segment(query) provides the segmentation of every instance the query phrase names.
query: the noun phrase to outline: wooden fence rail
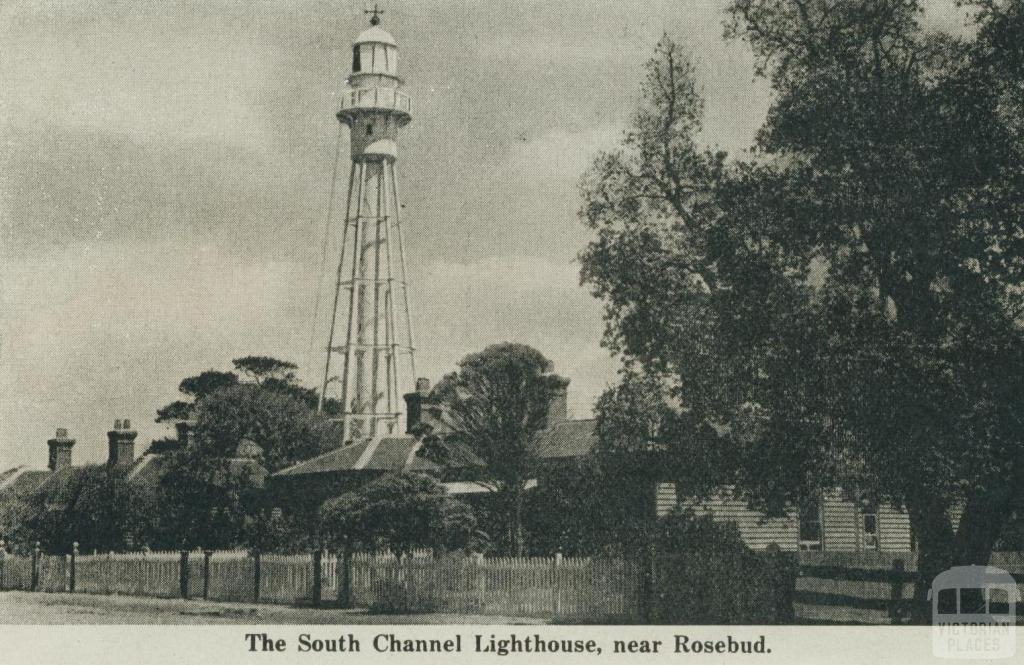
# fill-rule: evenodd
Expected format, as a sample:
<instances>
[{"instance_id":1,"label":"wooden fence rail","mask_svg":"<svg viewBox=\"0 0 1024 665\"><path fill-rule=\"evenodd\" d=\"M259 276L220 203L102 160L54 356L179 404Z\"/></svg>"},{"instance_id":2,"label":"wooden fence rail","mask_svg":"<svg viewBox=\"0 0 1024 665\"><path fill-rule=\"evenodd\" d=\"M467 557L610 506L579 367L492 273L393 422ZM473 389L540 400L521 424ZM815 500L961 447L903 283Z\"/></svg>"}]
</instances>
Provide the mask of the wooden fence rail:
<instances>
[{"instance_id":1,"label":"wooden fence rail","mask_svg":"<svg viewBox=\"0 0 1024 665\"><path fill-rule=\"evenodd\" d=\"M388 611L434 611L498 615L605 619L631 617L637 612L639 580L637 565L619 560L561 558L493 558L457 555L435 557L424 551L400 559L390 554L358 554L350 557L348 575L351 584L344 597L344 558L332 555L278 555L231 551L81 554L76 551L72 556L50 556L37 553L31 557L0 555L0 590L27 590L144 596L165 598L186 597L221 601L340 605ZM319 563L319 578L313 569Z\"/></svg>"},{"instance_id":2,"label":"wooden fence rail","mask_svg":"<svg viewBox=\"0 0 1024 665\"><path fill-rule=\"evenodd\" d=\"M603 619L620 619L634 617L638 610L639 571L636 565L621 560L544 558L491 558L456 556L436 558L391 558L355 556L352 562L352 601L354 605L384 611L465 613L491 615Z\"/></svg>"},{"instance_id":3,"label":"wooden fence rail","mask_svg":"<svg viewBox=\"0 0 1024 665\"><path fill-rule=\"evenodd\" d=\"M29 557L0 553L0 590L118 594L167 598L185 597L227 601L359 607L392 612L431 612L560 618L572 620L613 621L638 619L642 608L640 566L636 561L561 557L497 558L457 555L433 556L423 552L399 559L389 554L355 554L349 558L347 576L343 558L333 555L279 555L232 551L159 552L115 554L46 555L37 550ZM905 622L917 567L914 553L861 553L799 552L800 575L796 581L794 606L797 622L889 624ZM1004 569L1024 583L1024 553L993 553L990 565Z\"/></svg>"},{"instance_id":4,"label":"wooden fence rail","mask_svg":"<svg viewBox=\"0 0 1024 665\"><path fill-rule=\"evenodd\" d=\"M910 606L913 599L917 568L917 557L915 552L894 553L888 552L800 552L799 557L800 575L797 579L794 609L797 621L803 623L889 625L907 623L910 618ZM1005 570L1014 576L1024 598L1024 552L994 552L988 565ZM1023 618L1018 611L1018 620Z\"/></svg>"}]
</instances>

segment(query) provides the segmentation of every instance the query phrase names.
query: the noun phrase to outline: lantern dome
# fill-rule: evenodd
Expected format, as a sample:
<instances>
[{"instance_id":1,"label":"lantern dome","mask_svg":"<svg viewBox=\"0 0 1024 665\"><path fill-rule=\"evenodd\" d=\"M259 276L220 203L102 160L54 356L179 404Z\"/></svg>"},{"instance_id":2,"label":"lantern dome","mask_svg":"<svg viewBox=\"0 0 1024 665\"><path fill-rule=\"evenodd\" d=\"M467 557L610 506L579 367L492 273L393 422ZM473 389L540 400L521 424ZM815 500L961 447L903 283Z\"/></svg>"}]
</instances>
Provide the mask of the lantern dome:
<instances>
[{"instance_id":1,"label":"lantern dome","mask_svg":"<svg viewBox=\"0 0 1024 665\"><path fill-rule=\"evenodd\" d=\"M385 75L397 78L398 49L394 38L386 31L375 24L360 34L353 44L353 54L352 75L366 74Z\"/></svg>"},{"instance_id":2,"label":"lantern dome","mask_svg":"<svg viewBox=\"0 0 1024 665\"><path fill-rule=\"evenodd\" d=\"M397 44L392 36L386 31L377 25L373 25L359 35L353 43L355 44L372 43L378 43L393 46L397 46Z\"/></svg>"}]
</instances>

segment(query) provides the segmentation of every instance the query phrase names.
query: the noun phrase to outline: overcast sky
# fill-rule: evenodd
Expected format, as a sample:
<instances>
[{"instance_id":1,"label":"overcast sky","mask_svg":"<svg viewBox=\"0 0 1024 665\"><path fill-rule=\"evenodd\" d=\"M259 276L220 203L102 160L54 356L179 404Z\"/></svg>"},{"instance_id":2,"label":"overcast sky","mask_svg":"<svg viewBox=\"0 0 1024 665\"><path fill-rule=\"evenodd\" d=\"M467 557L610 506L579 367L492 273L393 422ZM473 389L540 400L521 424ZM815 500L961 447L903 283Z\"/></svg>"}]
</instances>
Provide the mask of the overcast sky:
<instances>
[{"instance_id":1,"label":"overcast sky","mask_svg":"<svg viewBox=\"0 0 1024 665\"><path fill-rule=\"evenodd\" d=\"M0 467L45 464L45 441L62 425L77 438L76 462L104 460L106 431L116 418L131 418L141 434L137 451L166 428L153 422L156 408L174 399L179 379L209 368L228 369L234 356L265 354L295 361L313 386L325 343L324 318L313 324L337 122L333 116L350 62L350 43L367 25L360 0L162 2L45 0L6 1L0 9ZM402 131L399 164L419 373L435 381L465 354L506 339L535 345L570 379L570 409L586 417L597 395L614 379L617 364L601 346L601 306L578 283L577 255L589 238L577 215L579 177L597 151L615 145L635 104L643 64L664 30L693 51L707 103L705 140L735 153L748 146L768 107L769 95L744 44L723 42L719 0L488 3L441 1L385 3L384 27L399 41L401 74L413 99L413 122Z\"/></svg>"}]
</instances>

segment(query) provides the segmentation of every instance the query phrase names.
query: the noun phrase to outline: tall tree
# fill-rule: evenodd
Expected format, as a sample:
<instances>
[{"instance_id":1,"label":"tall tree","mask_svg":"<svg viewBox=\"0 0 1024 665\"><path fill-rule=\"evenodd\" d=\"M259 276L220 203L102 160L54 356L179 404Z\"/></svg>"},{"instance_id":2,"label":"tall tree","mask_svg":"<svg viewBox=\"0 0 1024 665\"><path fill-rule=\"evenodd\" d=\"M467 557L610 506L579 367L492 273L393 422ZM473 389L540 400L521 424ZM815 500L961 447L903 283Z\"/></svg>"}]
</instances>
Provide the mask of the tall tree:
<instances>
[{"instance_id":1,"label":"tall tree","mask_svg":"<svg viewBox=\"0 0 1024 665\"><path fill-rule=\"evenodd\" d=\"M301 385L296 380L295 372L297 365L288 361L266 356L249 355L232 360L235 371L206 370L195 376L186 377L179 384L179 391L188 398L172 402L157 410L157 422L170 422L194 419L196 406L199 401L224 389L242 384L255 385L270 391L286 394L313 407L317 402L317 392ZM328 408L337 406L330 402Z\"/></svg>"},{"instance_id":2,"label":"tall tree","mask_svg":"<svg viewBox=\"0 0 1024 665\"><path fill-rule=\"evenodd\" d=\"M1019 117L1007 110L1021 106L1021 45L1008 37L1023 29L1020 2L983 2L971 38L925 32L920 25L921 5L913 0L735 0L727 33L748 40L776 95L751 160L725 165L724 157L697 149L700 105L675 46L664 40L649 67L644 106L619 152L600 158L584 181L584 219L598 235L583 256L583 278L607 304L609 344L666 382L689 418L727 427L719 481L735 483L750 501L774 513L824 485L855 485L876 498L906 505L921 553L921 592L934 574L952 564L984 562L1011 508L1021 501L1024 445L1021 439L1024 354L1019 321L1024 260L1024 178ZM692 443L679 442L676 451L693 457ZM956 506L964 506L960 524L950 523Z\"/></svg>"},{"instance_id":3,"label":"tall tree","mask_svg":"<svg viewBox=\"0 0 1024 665\"><path fill-rule=\"evenodd\" d=\"M238 375L233 372L225 372L211 369L202 372L198 375L187 377L179 383L178 390L190 400L176 400L157 410L156 422L169 422L189 420L194 416L195 403L207 396L211 395L222 389L239 384Z\"/></svg>"},{"instance_id":4,"label":"tall tree","mask_svg":"<svg viewBox=\"0 0 1024 665\"><path fill-rule=\"evenodd\" d=\"M218 391L199 401L194 410L196 436L212 454L231 457L243 440L251 440L263 449L263 462L269 470L273 471L309 458L336 446L337 438L331 423L314 412L308 404L287 394L253 384L241 384Z\"/></svg>"},{"instance_id":5,"label":"tall tree","mask_svg":"<svg viewBox=\"0 0 1024 665\"><path fill-rule=\"evenodd\" d=\"M431 393L431 402L436 404L442 426L437 433L427 436L419 454L440 464L476 467L483 483L493 491L504 515L511 551L518 555L523 552L522 515L527 482L536 478L541 466L536 436L546 425L552 390L565 385L565 380L548 372L551 364L539 351L521 344L503 343L486 347L483 351L466 356L458 364L458 370L444 377Z\"/></svg>"},{"instance_id":6,"label":"tall tree","mask_svg":"<svg viewBox=\"0 0 1024 665\"><path fill-rule=\"evenodd\" d=\"M159 518L150 528L150 545L158 549L233 548L243 544L246 518L250 511L246 500L259 490L259 484L250 471L234 469L228 458L212 453L203 446L194 444L171 454L153 497L159 508Z\"/></svg>"}]
</instances>

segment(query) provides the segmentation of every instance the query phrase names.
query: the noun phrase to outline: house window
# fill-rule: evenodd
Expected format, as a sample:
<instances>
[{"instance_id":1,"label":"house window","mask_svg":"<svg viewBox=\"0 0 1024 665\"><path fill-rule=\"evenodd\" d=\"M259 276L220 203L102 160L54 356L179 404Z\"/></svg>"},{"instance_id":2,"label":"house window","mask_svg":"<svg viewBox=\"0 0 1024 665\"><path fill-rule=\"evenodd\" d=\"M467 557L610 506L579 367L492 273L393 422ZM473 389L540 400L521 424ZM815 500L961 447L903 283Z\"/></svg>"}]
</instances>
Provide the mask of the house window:
<instances>
[{"instance_id":1,"label":"house window","mask_svg":"<svg viewBox=\"0 0 1024 665\"><path fill-rule=\"evenodd\" d=\"M799 549L803 551L819 551L823 550L822 543L821 514L820 501L816 498L808 498L801 502L799 518Z\"/></svg>"},{"instance_id":2,"label":"house window","mask_svg":"<svg viewBox=\"0 0 1024 665\"><path fill-rule=\"evenodd\" d=\"M860 519L862 539L862 549L867 550L873 550L877 551L879 548L878 508L876 502L872 500L864 500L860 501L861 511Z\"/></svg>"},{"instance_id":3,"label":"house window","mask_svg":"<svg viewBox=\"0 0 1024 665\"><path fill-rule=\"evenodd\" d=\"M368 136L373 134L373 125L372 123L368 123L366 129L366 133Z\"/></svg>"},{"instance_id":4,"label":"house window","mask_svg":"<svg viewBox=\"0 0 1024 665\"><path fill-rule=\"evenodd\" d=\"M353 58L352 71L355 73L360 72L361 70L360 47L358 45L353 47Z\"/></svg>"}]
</instances>

